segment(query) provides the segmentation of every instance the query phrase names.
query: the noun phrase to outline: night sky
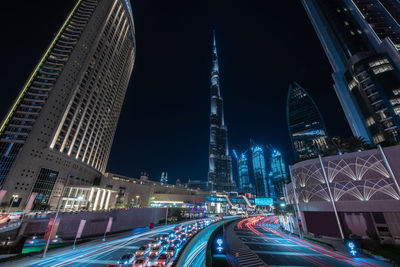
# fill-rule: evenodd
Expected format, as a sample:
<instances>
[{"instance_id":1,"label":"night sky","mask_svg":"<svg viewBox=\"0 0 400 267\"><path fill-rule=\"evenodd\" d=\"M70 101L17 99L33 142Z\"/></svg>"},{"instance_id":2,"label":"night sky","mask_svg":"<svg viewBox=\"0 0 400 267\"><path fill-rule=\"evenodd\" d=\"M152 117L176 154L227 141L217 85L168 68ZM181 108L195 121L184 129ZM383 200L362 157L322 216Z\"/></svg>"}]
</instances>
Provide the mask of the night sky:
<instances>
[{"instance_id":1,"label":"night sky","mask_svg":"<svg viewBox=\"0 0 400 267\"><path fill-rule=\"evenodd\" d=\"M241 1L189 1L137 0L132 3L136 29L137 52L134 70L119 122L107 171L129 176L138 177L141 171L147 171L152 178L159 178L162 171L167 171L172 182L178 177L185 182L188 178L206 180L208 168L209 116L209 103L212 33L215 28L219 58L221 90L224 98L225 120L228 127L229 147L242 151L248 149L250 138L262 145L270 145L281 150L289 164L293 159L286 122L286 100L289 83L294 80L307 89L320 109L328 128L329 135L350 136L350 130L332 86L331 67L300 1L267 1L263 0ZM0 118L3 118L34 67L74 4L76 0L36 0L32 1L7 1L2 4L0 20L2 25L1 78Z\"/></svg>"}]
</instances>

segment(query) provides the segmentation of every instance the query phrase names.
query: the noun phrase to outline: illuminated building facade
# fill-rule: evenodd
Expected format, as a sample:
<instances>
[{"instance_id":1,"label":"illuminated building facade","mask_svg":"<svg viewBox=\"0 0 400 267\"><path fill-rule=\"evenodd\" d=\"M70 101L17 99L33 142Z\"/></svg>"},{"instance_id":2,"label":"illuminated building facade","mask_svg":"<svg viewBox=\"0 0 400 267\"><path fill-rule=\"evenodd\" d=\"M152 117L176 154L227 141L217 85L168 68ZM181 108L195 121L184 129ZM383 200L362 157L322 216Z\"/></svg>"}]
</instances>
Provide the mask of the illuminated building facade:
<instances>
[{"instance_id":1,"label":"illuminated building facade","mask_svg":"<svg viewBox=\"0 0 400 267\"><path fill-rule=\"evenodd\" d=\"M160 182L165 183L169 182L168 181L168 173L166 172L162 172L160 180Z\"/></svg>"},{"instance_id":2,"label":"illuminated building facade","mask_svg":"<svg viewBox=\"0 0 400 267\"><path fill-rule=\"evenodd\" d=\"M287 121L292 147L294 154L295 160L302 160L316 157L321 154L325 154L327 150L327 145L326 141L327 137L327 133L324 121L316 105L308 92L295 82L294 82L289 85L289 89L287 101Z\"/></svg>"},{"instance_id":3,"label":"illuminated building facade","mask_svg":"<svg viewBox=\"0 0 400 267\"><path fill-rule=\"evenodd\" d=\"M79 0L76 4L28 79L1 125L0 132L0 187L8 192L3 200L13 202L14 208L23 208L32 191L38 193L36 202L45 205L49 205L54 208L66 186L96 186L104 174L121 109L134 64L135 52L134 26L131 8L129 1L123 0L110 1ZM88 196L89 206L96 201L109 198L110 191L102 190Z\"/></svg>"},{"instance_id":4,"label":"illuminated building facade","mask_svg":"<svg viewBox=\"0 0 400 267\"><path fill-rule=\"evenodd\" d=\"M400 216L400 189L399 185L400 169L398 162L400 155L399 146L381 147L374 149L301 161L291 166L291 183L286 185L284 191L287 204L292 204L297 211L304 232L327 236L342 238L350 238L355 235L365 238L378 237L380 241L386 243L397 242L400 237L400 226L397 221Z\"/></svg>"},{"instance_id":5,"label":"illuminated building facade","mask_svg":"<svg viewBox=\"0 0 400 267\"><path fill-rule=\"evenodd\" d=\"M339 99L354 135L362 137L370 143L377 144L385 141L392 142L399 142L400 112L400 57L399 53L400 45L400 8L397 0L309 0L301 0L304 6L331 64L333 71L334 88Z\"/></svg>"},{"instance_id":6,"label":"illuminated building facade","mask_svg":"<svg viewBox=\"0 0 400 267\"><path fill-rule=\"evenodd\" d=\"M211 80L211 103L210 126L209 164L208 180L212 191L235 191L235 186L232 179L231 168L231 159L228 148L227 132L227 128L224 121L223 104L223 99L220 92L219 75L219 71L217 51L215 37L214 35Z\"/></svg>"},{"instance_id":7,"label":"illuminated building facade","mask_svg":"<svg viewBox=\"0 0 400 267\"><path fill-rule=\"evenodd\" d=\"M254 176L256 185L255 184L256 189L256 193L257 197L270 197L270 189L268 184L268 180L265 161L264 152L261 146L254 146L251 148L252 152L252 160Z\"/></svg>"},{"instance_id":8,"label":"illuminated building facade","mask_svg":"<svg viewBox=\"0 0 400 267\"><path fill-rule=\"evenodd\" d=\"M241 153L240 157L238 160L239 183L239 186L240 192L244 193L248 193L251 192L251 187L249 177L249 173L248 162L247 157L245 153Z\"/></svg>"},{"instance_id":9,"label":"illuminated building facade","mask_svg":"<svg viewBox=\"0 0 400 267\"><path fill-rule=\"evenodd\" d=\"M284 160L282 155L280 151L276 150L273 150L270 161L270 171L271 169L270 176L271 183L273 186L272 198L279 199L283 197L283 185L287 176L286 168Z\"/></svg>"}]
</instances>

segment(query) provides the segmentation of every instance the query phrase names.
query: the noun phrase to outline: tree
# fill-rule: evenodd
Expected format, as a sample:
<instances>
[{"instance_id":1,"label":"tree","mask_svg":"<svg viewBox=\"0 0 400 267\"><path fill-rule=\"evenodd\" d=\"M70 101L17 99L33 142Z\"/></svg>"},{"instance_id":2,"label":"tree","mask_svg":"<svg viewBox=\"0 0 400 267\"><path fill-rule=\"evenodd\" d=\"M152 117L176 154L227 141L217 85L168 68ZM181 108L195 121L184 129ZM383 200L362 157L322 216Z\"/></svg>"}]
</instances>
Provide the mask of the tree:
<instances>
[{"instance_id":1,"label":"tree","mask_svg":"<svg viewBox=\"0 0 400 267\"><path fill-rule=\"evenodd\" d=\"M369 144L366 141L364 137L360 137L360 136L358 137L351 137L347 139L347 144L349 152L353 152L361 150L364 150L369 148Z\"/></svg>"},{"instance_id":2,"label":"tree","mask_svg":"<svg viewBox=\"0 0 400 267\"><path fill-rule=\"evenodd\" d=\"M327 139L328 149L328 155L335 155L345 153L358 152L356 151L365 150L371 148L371 146L366 142L365 138L361 137L353 137L345 138L337 136Z\"/></svg>"}]
</instances>

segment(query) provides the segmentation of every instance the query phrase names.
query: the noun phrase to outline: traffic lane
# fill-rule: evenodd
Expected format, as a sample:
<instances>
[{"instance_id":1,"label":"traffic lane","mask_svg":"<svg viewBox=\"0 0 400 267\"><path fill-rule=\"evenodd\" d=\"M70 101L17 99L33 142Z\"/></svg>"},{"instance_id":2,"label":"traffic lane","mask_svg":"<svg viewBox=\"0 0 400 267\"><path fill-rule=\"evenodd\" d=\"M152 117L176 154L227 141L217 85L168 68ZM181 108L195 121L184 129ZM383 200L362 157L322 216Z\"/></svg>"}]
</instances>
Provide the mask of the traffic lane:
<instances>
[{"instance_id":1,"label":"traffic lane","mask_svg":"<svg viewBox=\"0 0 400 267\"><path fill-rule=\"evenodd\" d=\"M213 231L218 227L224 223L224 221L219 221L205 228L192 238L179 259L176 266L179 267L189 267L204 266L205 258L205 253L203 254L201 253L205 251L206 247L209 238ZM202 254L204 257L201 257ZM192 265L197 264L199 265Z\"/></svg>"},{"instance_id":2,"label":"traffic lane","mask_svg":"<svg viewBox=\"0 0 400 267\"><path fill-rule=\"evenodd\" d=\"M297 244L278 235L265 230L259 226L258 220L250 220L244 225L246 226L235 230L244 243L251 249L268 265L291 266L354 266L340 262L335 264L334 265L328 262L329 260L327 256L321 254L306 248L302 245Z\"/></svg>"},{"instance_id":3,"label":"traffic lane","mask_svg":"<svg viewBox=\"0 0 400 267\"><path fill-rule=\"evenodd\" d=\"M117 240L105 242L94 246L81 249L77 249L44 259L39 260L29 265L21 265L24 266L45 266L43 267L52 266L58 267L65 266L104 266L108 264L116 264L117 260L124 254L133 252L135 247L138 247L142 244L148 244L157 235L164 233L170 232L174 226L170 226L170 227L153 230L151 232L138 234L127 238L122 238Z\"/></svg>"},{"instance_id":4,"label":"traffic lane","mask_svg":"<svg viewBox=\"0 0 400 267\"><path fill-rule=\"evenodd\" d=\"M59 267L64 266L104 266L108 264L116 264L117 260L123 255L129 253L133 253L136 249L145 244L147 244L154 239L156 235L166 234L172 231L177 224L159 227L146 233L141 233L136 235L115 240L84 249L74 251L54 257L50 257L41 262L36 262L31 266L55 266ZM197 220L190 221L181 223L180 225L184 225L191 224L197 221ZM155 262L157 258L151 261L151 262ZM26 267L30 265L22 265Z\"/></svg>"},{"instance_id":5,"label":"traffic lane","mask_svg":"<svg viewBox=\"0 0 400 267\"><path fill-rule=\"evenodd\" d=\"M364 266L368 267L377 266L388 266L386 263L374 261L370 259L353 258L331 251L309 242L290 237L285 234L279 232L276 225L269 225L265 223L265 219L260 222L246 224L246 226L254 235L259 237L259 240L247 240L248 246L264 260L269 265L302 265L306 264L308 266Z\"/></svg>"},{"instance_id":6,"label":"traffic lane","mask_svg":"<svg viewBox=\"0 0 400 267\"><path fill-rule=\"evenodd\" d=\"M117 262L123 255L136 252L141 246L149 244L158 234L154 234L135 240L133 240L127 243L109 251L104 252L98 255L93 256L88 259L80 259L76 260L73 264L68 264L68 266L89 266L93 267L104 266L111 264L117 264ZM169 231L165 231L160 233L159 234L164 234L169 233Z\"/></svg>"},{"instance_id":7,"label":"traffic lane","mask_svg":"<svg viewBox=\"0 0 400 267\"><path fill-rule=\"evenodd\" d=\"M340 262L351 264L351 266L363 266L370 267L381 266L387 267L392 265L385 262L381 260L377 260L372 258L366 257L351 257L342 253L333 251L324 247L309 241L302 239L295 238L287 234L282 232L277 224L261 224L260 227L269 232L275 233L282 237L295 243L295 244L299 244L313 251L319 252L319 253L327 256L332 259L333 263Z\"/></svg>"},{"instance_id":8,"label":"traffic lane","mask_svg":"<svg viewBox=\"0 0 400 267\"><path fill-rule=\"evenodd\" d=\"M270 266L272 265L283 266L331 266L326 261L327 256L321 256L321 254L310 251L299 245L291 244L287 242L281 243L273 243L270 237L268 241L263 239L246 238L242 239L243 242L267 264ZM351 265L339 263L332 266L353 266ZM275 241L282 242L283 241L275 239Z\"/></svg>"}]
</instances>

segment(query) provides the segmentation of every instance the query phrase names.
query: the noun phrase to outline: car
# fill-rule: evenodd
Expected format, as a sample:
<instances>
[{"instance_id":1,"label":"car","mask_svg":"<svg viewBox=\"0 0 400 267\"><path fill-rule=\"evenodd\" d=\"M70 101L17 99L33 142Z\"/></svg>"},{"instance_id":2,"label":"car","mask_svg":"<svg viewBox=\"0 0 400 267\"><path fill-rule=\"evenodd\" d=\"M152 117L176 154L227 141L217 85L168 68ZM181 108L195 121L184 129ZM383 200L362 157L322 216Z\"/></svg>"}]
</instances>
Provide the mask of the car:
<instances>
[{"instance_id":1,"label":"car","mask_svg":"<svg viewBox=\"0 0 400 267\"><path fill-rule=\"evenodd\" d=\"M164 249L165 249L169 246L169 242L167 241L162 241L160 246Z\"/></svg>"},{"instance_id":2,"label":"car","mask_svg":"<svg viewBox=\"0 0 400 267\"><path fill-rule=\"evenodd\" d=\"M176 232L170 232L169 235L169 240L174 240L176 237Z\"/></svg>"},{"instance_id":3,"label":"car","mask_svg":"<svg viewBox=\"0 0 400 267\"><path fill-rule=\"evenodd\" d=\"M183 232L179 232L176 234L177 238L181 238L186 234Z\"/></svg>"},{"instance_id":4,"label":"car","mask_svg":"<svg viewBox=\"0 0 400 267\"><path fill-rule=\"evenodd\" d=\"M158 247L153 247L150 252L150 257L154 258L158 256L162 251L163 250L161 246L156 246Z\"/></svg>"},{"instance_id":5,"label":"car","mask_svg":"<svg viewBox=\"0 0 400 267\"><path fill-rule=\"evenodd\" d=\"M136 259L133 265L135 267L146 267L148 263L148 261L149 261L147 257L143 257L143 258Z\"/></svg>"},{"instance_id":6,"label":"car","mask_svg":"<svg viewBox=\"0 0 400 267\"><path fill-rule=\"evenodd\" d=\"M121 257L117 262L117 264L122 265L129 265L134 262L136 257L135 256L133 253L128 253L130 254L126 254Z\"/></svg>"},{"instance_id":7,"label":"car","mask_svg":"<svg viewBox=\"0 0 400 267\"><path fill-rule=\"evenodd\" d=\"M150 251L150 247L146 245L145 245L141 247L135 252L135 256L137 257L141 257L147 255Z\"/></svg>"},{"instance_id":8,"label":"car","mask_svg":"<svg viewBox=\"0 0 400 267\"><path fill-rule=\"evenodd\" d=\"M159 235L159 240L164 241L168 241L169 236L167 235L169 234L164 234L160 236Z\"/></svg>"},{"instance_id":9,"label":"car","mask_svg":"<svg viewBox=\"0 0 400 267\"><path fill-rule=\"evenodd\" d=\"M151 249L154 247L159 247L160 246L162 242L159 240L155 240L149 243L150 250Z\"/></svg>"},{"instance_id":10,"label":"car","mask_svg":"<svg viewBox=\"0 0 400 267\"><path fill-rule=\"evenodd\" d=\"M173 243L174 246L178 248L182 245L182 241L180 240L175 240Z\"/></svg>"},{"instance_id":11,"label":"car","mask_svg":"<svg viewBox=\"0 0 400 267\"><path fill-rule=\"evenodd\" d=\"M177 247L173 245L169 247L168 248L166 252L167 253L171 256L169 257L174 257L175 253L176 253Z\"/></svg>"},{"instance_id":12,"label":"car","mask_svg":"<svg viewBox=\"0 0 400 267\"><path fill-rule=\"evenodd\" d=\"M169 262L171 259L170 255L168 253L164 253L161 255L160 256L157 261L157 264L161 266L166 266Z\"/></svg>"},{"instance_id":13,"label":"car","mask_svg":"<svg viewBox=\"0 0 400 267\"><path fill-rule=\"evenodd\" d=\"M180 230L180 226L175 226L174 228L174 232L178 232Z\"/></svg>"}]
</instances>

